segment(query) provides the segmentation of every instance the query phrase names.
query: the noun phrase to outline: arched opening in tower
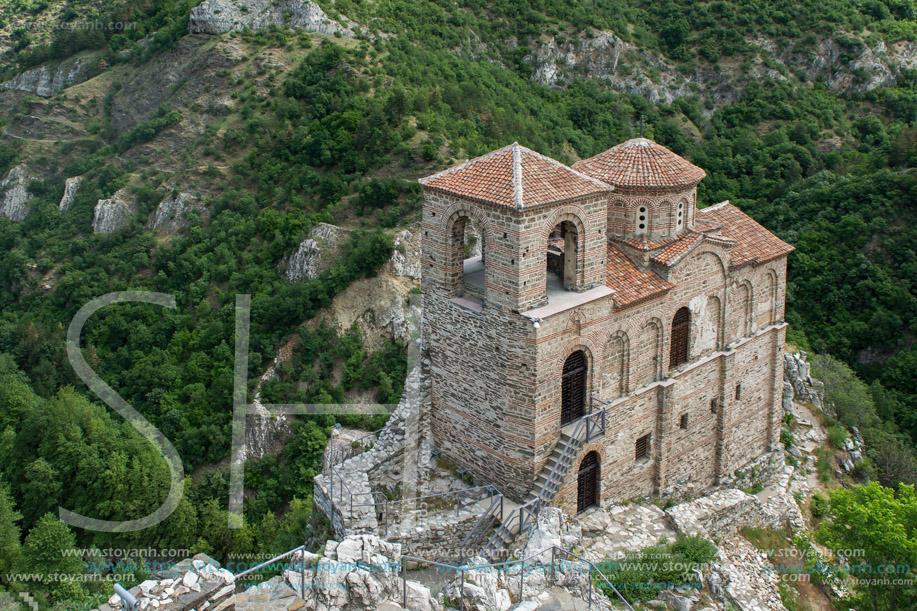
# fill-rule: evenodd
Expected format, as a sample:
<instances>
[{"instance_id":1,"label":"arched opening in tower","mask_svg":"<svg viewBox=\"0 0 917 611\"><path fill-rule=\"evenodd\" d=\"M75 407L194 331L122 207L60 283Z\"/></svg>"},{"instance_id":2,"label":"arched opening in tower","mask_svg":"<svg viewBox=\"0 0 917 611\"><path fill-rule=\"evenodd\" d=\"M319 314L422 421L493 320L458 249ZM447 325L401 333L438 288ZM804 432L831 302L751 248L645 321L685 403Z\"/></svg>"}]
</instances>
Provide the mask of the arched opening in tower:
<instances>
[{"instance_id":1,"label":"arched opening in tower","mask_svg":"<svg viewBox=\"0 0 917 611\"><path fill-rule=\"evenodd\" d=\"M553 291L568 291L575 290L577 258L577 233L576 226L567 220L556 225L549 236L547 247L547 260L546 291L549 293Z\"/></svg>"},{"instance_id":2,"label":"arched opening in tower","mask_svg":"<svg viewBox=\"0 0 917 611\"><path fill-rule=\"evenodd\" d=\"M476 297L483 299L485 295L485 285L486 247L483 232L479 223L474 219L466 217L457 221L455 230L457 247L461 249L462 267L462 285L459 290L467 296Z\"/></svg>"}]
</instances>

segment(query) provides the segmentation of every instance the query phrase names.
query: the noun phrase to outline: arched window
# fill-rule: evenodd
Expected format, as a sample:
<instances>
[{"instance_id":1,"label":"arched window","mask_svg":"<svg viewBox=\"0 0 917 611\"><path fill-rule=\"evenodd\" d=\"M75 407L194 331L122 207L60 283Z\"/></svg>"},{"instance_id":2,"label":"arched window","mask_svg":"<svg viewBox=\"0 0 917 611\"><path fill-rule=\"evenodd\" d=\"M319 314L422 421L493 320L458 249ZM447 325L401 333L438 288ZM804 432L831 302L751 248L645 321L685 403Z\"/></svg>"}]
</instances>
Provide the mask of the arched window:
<instances>
[{"instance_id":1,"label":"arched window","mask_svg":"<svg viewBox=\"0 0 917 611\"><path fill-rule=\"evenodd\" d=\"M452 256L456 266L460 266L456 272L455 293L470 297L481 299L485 298L485 270L486 250L484 240L484 232L477 221L469 217L461 217L456 220L452 228Z\"/></svg>"},{"instance_id":2,"label":"arched window","mask_svg":"<svg viewBox=\"0 0 917 611\"><path fill-rule=\"evenodd\" d=\"M648 220L648 211L646 206L640 206L637 213L636 226L636 235L642 235L647 232Z\"/></svg>"},{"instance_id":3,"label":"arched window","mask_svg":"<svg viewBox=\"0 0 917 611\"><path fill-rule=\"evenodd\" d=\"M555 226L548 238L547 254L546 292L574 290L576 284L578 232L575 225L567 220Z\"/></svg>"},{"instance_id":4,"label":"arched window","mask_svg":"<svg viewBox=\"0 0 917 611\"><path fill-rule=\"evenodd\" d=\"M672 369L683 363L687 362L688 358L689 329L690 321L690 313L687 307L682 307L674 314L672 325L670 355L670 363L669 368Z\"/></svg>"},{"instance_id":5,"label":"arched window","mask_svg":"<svg viewBox=\"0 0 917 611\"><path fill-rule=\"evenodd\" d=\"M599 503L600 461L597 453L594 451L589 453L584 457L579 466L577 484L577 513L580 513L591 507L598 505Z\"/></svg>"},{"instance_id":6,"label":"arched window","mask_svg":"<svg viewBox=\"0 0 917 611\"><path fill-rule=\"evenodd\" d=\"M587 371L588 365L585 353L581 351L576 351L567 358L564 364L562 378L561 427L578 419L583 416L585 412Z\"/></svg>"}]
</instances>

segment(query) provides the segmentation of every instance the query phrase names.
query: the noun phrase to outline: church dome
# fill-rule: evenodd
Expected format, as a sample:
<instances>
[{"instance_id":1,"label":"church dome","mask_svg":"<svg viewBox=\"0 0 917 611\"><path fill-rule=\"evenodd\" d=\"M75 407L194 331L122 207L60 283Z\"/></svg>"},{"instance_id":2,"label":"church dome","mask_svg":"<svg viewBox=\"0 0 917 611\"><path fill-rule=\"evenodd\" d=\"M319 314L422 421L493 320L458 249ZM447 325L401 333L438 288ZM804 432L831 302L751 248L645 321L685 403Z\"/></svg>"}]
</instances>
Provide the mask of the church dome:
<instances>
[{"instance_id":1,"label":"church dome","mask_svg":"<svg viewBox=\"0 0 917 611\"><path fill-rule=\"evenodd\" d=\"M627 190L675 190L696 186L705 176L704 170L692 164L685 159L666 148L648 139L636 138L617 145L591 158L577 162L573 167L577 171L616 187Z\"/></svg>"}]
</instances>

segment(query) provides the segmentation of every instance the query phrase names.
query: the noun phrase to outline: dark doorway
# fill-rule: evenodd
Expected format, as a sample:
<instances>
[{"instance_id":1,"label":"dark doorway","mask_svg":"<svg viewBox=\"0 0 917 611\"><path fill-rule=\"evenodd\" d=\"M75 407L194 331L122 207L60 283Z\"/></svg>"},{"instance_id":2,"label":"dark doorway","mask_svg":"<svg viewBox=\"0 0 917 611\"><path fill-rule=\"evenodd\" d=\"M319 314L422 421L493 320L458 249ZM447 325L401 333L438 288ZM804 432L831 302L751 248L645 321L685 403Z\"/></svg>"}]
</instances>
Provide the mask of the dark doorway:
<instances>
[{"instance_id":1,"label":"dark doorway","mask_svg":"<svg viewBox=\"0 0 917 611\"><path fill-rule=\"evenodd\" d=\"M561 427L582 417L585 412L585 404L587 361L584 351L576 351L568 357L564 364L562 376L562 394Z\"/></svg>"},{"instance_id":2,"label":"dark doorway","mask_svg":"<svg viewBox=\"0 0 917 611\"><path fill-rule=\"evenodd\" d=\"M587 509L598 504L599 492L599 482L600 472L599 461L597 453L593 451L586 455L580 463L578 474L577 495L577 513L581 513Z\"/></svg>"},{"instance_id":3,"label":"dark doorway","mask_svg":"<svg viewBox=\"0 0 917 611\"><path fill-rule=\"evenodd\" d=\"M688 349L690 314L688 308L682 306L673 317L670 354L670 370L688 361Z\"/></svg>"}]
</instances>

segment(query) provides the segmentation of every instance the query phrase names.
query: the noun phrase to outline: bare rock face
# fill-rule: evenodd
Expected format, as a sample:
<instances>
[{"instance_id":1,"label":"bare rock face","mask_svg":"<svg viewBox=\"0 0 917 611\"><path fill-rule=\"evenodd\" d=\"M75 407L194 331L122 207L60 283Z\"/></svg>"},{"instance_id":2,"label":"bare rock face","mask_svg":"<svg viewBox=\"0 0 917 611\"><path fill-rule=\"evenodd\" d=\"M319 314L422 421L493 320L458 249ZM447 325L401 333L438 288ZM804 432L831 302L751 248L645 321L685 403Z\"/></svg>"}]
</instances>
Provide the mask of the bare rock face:
<instances>
[{"instance_id":1,"label":"bare rock face","mask_svg":"<svg viewBox=\"0 0 917 611\"><path fill-rule=\"evenodd\" d=\"M309 238L301 242L296 252L289 256L286 265L285 276L291 283L295 283L305 278L310 279L316 278L332 261L337 250L349 234L349 231L330 224L320 223L312 229Z\"/></svg>"},{"instance_id":2,"label":"bare rock face","mask_svg":"<svg viewBox=\"0 0 917 611\"><path fill-rule=\"evenodd\" d=\"M404 230L396 235L394 242L395 250L392 255L391 260L393 272L397 276L413 278L421 278L420 245L420 231L413 235L409 230Z\"/></svg>"},{"instance_id":3,"label":"bare rock face","mask_svg":"<svg viewBox=\"0 0 917 611\"><path fill-rule=\"evenodd\" d=\"M12 168L4 179L0 183L0 215L9 219L14 222L20 222L24 220L30 211L29 203L32 198L27 189L28 182L31 178L23 164Z\"/></svg>"},{"instance_id":4,"label":"bare rock face","mask_svg":"<svg viewBox=\"0 0 917 611\"><path fill-rule=\"evenodd\" d=\"M47 66L43 66L23 72L11 79L0 84L0 90L11 90L27 92L43 97L51 97L60 90L83 81L83 72L81 62L77 60L73 62L65 62L52 71Z\"/></svg>"},{"instance_id":5,"label":"bare rock face","mask_svg":"<svg viewBox=\"0 0 917 611\"><path fill-rule=\"evenodd\" d=\"M191 11L189 22L189 33L211 34L215 35L233 31L240 31L246 29L258 30L274 25L281 27L303 29L307 31L329 34L350 34L349 29L328 18L316 3L306 0L284 0L280 1L262 0L206 0Z\"/></svg>"},{"instance_id":6,"label":"bare rock face","mask_svg":"<svg viewBox=\"0 0 917 611\"><path fill-rule=\"evenodd\" d=\"M82 177L73 177L71 178L67 178L65 184L65 191L59 204L59 208L60 212L66 212L69 210L73 203L74 198L82 183Z\"/></svg>"},{"instance_id":7,"label":"bare rock face","mask_svg":"<svg viewBox=\"0 0 917 611\"><path fill-rule=\"evenodd\" d=\"M198 208L191 196L181 191L170 195L160 203L150 216L147 223L147 227L152 230L168 234L175 234L187 225L186 214L189 210Z\"/></svg>"},{"instance_id":8,"label":"bare rock face","mask_svg":"<svg viewBox=\"0 0 917 611\"><path fill-rule=\"evenodd\" d=\"M287 270L286 277L291 283L295 283L304 278L312 279L318 276L318 270L321 249L316 241L310 238L300 243L298 249L290 258L290 262Z\"/></svg>"},{"instance_id":9,"label":"bare rock face","mask_svg":"<svg viewBox=\"0 0 917 611\"><path fill-rule=\"evenodd\" d=\"M110 199L98 200L94 210L92 225L93 233L111 233L125 228L130 225L131 219L137 212L135 205L128 197L126 189L120 189Z\"/></svg>"}]
</instances>

